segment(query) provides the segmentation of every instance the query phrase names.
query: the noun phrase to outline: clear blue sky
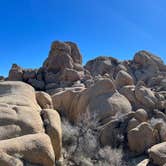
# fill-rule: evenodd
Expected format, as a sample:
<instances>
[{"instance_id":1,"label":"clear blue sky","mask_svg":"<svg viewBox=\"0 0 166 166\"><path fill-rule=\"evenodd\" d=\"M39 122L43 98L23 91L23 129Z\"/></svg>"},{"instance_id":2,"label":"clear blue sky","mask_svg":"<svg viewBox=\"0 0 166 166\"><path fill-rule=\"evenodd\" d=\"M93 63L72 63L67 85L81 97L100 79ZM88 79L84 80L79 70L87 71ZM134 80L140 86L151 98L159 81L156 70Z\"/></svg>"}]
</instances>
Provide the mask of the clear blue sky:
<instances>
[{"instance_id":1,"label":"clear blue sky","mask_svg":"<svg viewBox=\"0 0 166 166\"><path fill-rule=\"evenodd\" d=\"M132 59L135 52L143 49L148 50L158 55L166 62L166 0L0 0L0 75L7 75L12 63L16 63L26 68L36 68L42 65L42 63L47 56L50 47L50 43L54 40L68 41L68 40L76 42L79 46L83 57L84 63L88 60L100 55L106 55L115 57L122 60L125 59Z\"/></svg>"}]
</instances>

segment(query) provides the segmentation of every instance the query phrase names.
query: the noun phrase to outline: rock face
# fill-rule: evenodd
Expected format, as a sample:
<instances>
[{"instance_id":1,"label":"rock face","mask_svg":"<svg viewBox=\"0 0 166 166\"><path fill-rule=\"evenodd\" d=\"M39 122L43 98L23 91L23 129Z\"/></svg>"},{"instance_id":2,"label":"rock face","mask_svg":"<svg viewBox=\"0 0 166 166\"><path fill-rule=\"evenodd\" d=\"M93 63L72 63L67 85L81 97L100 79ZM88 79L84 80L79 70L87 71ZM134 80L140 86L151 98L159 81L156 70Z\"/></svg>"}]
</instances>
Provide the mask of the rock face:
<instances>
[{"instance_id":1,"label":"rock face","mask_svg":"<svg viewBox=\"0 0 166 166\"><path fill-rule=\"evenodd\" d=\"M36 97L34 89L29 85L21 82L13 81L5 81L0 83L0 132L0 150L1 154L0 160L5 163L10 164L8 160L11 158L16 163L21 164L22 159L28 162L36 164L40 164L44 166L53 166L56 158L57 160L60 156L61 138L61 131L60 118L54 122L55 121L50 121L46 128L48 128L55 125L58 131L57 133L52 133L52 137L59 142L55 144L51 143L51 137L45 134L45 129L43 126L43 121L40 115L41 108L36 101ZM50 106L49 99L48 94L47 98L42 96L38 96L38 98L41 97L43 101L41 106ZM52 110L54 115L55 113L58 118L58 113L54 110ZM19 156L15 156L16 153ZM54 154L55 149L56 153ZM44 104L47 103L48 105Z\"/></svg>"}]
</instances>

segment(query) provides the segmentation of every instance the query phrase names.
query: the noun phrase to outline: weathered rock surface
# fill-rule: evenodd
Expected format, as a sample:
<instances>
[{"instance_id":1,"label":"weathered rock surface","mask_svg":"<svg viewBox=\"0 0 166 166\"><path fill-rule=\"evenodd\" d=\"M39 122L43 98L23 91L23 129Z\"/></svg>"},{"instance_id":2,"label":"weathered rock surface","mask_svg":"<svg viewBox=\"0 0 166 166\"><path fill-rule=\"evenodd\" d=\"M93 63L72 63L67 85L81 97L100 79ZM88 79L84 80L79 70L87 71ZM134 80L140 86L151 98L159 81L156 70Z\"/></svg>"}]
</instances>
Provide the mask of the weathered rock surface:
<instances>
[{"instance_id":1,"label":"weathered rock surface","mask_svg":"<svg viewBox=\"0 0 166 166\"><path fill-rule=\"evenodd\" d=\"M163 166L166 162L166 142L162 142L164 143L157 144L151 147L148 151L150 159L153 163L159 166Z\"/></svg>"},{"instance_id":2,"label":"weathered rock surface","mask_svg":"<svg viewBox=\"0 0 166 166\"><path fill-rule=\"evenodd\" d=\"M109 117L110 116L114 116L117 114L123 114L127 113L131 111L131 106L128 100L122 95L117 92L112 81L109 79L101 79L103 80L98 80L91 88L87 89L81 88L80 92L79 90L78 92L76 88L67 90L57 93L52 96L54 108L61 111L72 121L76 121L82 113L85 113L86 111L90 111L90 113L95 113L100 120L102 120Z\"/></svg>"},{"instance_id":3,"label":"weathered rock surface","mask_svg":"<svg viewBox=\"0 0 166 166\"><path fill-rule=\"evenodd\" d=\"M0 154L0 162L1 166L23 166L23 162L19 159L15 157L11 156L6 153L1 151Z\"/></svg>"},{"instance_id":4,"label":"weathered rock surface","mask_svg":"<svg viewBox=\"0 0 166 166\"><path fill-rule=\"evenodd\" d=\"M134 115L135 119L139 121L140 122L147 122L148 120L148 116L147 112L143 109L138 109L135 113Z\"/></svg>"},{"instance_id":5,"label":"weathered rock surface","mask_svg":"<svg viewBox=\"0 0 166 166\"><path fill-rule=\"evenodd\" d=\"M117 89L119 89L123 87L124 86L129 85L133 85L134 83L133 79L128 73L123 70L120 70L117 75L115 80L116 82Z\"/></svg>"},{"instance_id":6,"label":"weathered rock surface","mask_svg":"<svg viewBox=\"0 0 166 166\"><path fill-rule=\"evenodd\" d=\"M150 89L145 87L146 86L138 85L135 87L135 94L136 98L140 104L141 104L146 108L152 109L156 108L157 100L154 93Z\"/></svg>"},{"instance_id":7,"label":"weathered rock surface","mask_svg":"<svg viewBox=\"0 0 166 166\"><path fill-rule=\"evenodd\" d=\"M144 122L142 123L135 128L130 130L128 133L128 143L130 150L139 154L145 152L145 151L156 143L156 137L154 132L152 128L149 123Z\"/></svg>"},{"instance_id":8,"label":"weathered rock surface","mask_svg":"<svg viewBox=\"0 0 166 166\"><path fill-rule=\"evenodd\" d=\"M44 123L40 114L41 108L52 108L52 101L49 95L43 92L36 92L38 93L37 97L40 104L40 107L36 100L36 95L34 89L29 85L22 82L16 81L5 81L0 83L0 159L1 163L8 165L22 165L22 159L29 162L33 164L40 164L44 166L53 166L55 162L55 159L59 159L61 152L61 123L59 115L56 111L51 114L54 114L50 118L55 118L55 121L51 120L44 129ZM51 128L52 133L48 136L44 132ZM54 138L56 143L52 143L52 138Z\"/></svg>"},{"instance_id":9,"label":"weathered rock surface","mask_svg":"<svg viewBox=\"0 0 166 166\"><path fill-rule=\"evenodd\" d=\"M54 153L52 148L50 139L47 135L43 133L38 133L40 134L33 134L27 135L20 137L5 140L1 140L0 143L0 150L5 153L12 155L17 155L21 157L19 158L22 158L35 164L40 164L46 166L53 166L54 164L55 158Z\"/></svg>"},{"instance_id":10,"label":"weathered rock surface","mask_svg":"<svg viewBox=\"0 0 166 166\"><path fill-rule=\"evenodd\" d=\"M36 98L37 102L42 109L53 109L53 105L51 96L48 94L42 91L37 91L36 94Z\"/></svg>"},{"instance_id":11,"label":"weathered rock surface","mask_svg":"<svg viewBox=\"0 0 166 166\"><path fill-rule=\"evenodd\" d=\"M59 159L61 155L62 141L61 143L62 138L62 134L61 123L60 117L57 111L49 109L44 109L43 111L42 109L41 115L42 113L42 118L43 118L46 131L46 132L49 136L51 140L55 155L55 158L58 159Z\"/></svg>"}]
</instances>

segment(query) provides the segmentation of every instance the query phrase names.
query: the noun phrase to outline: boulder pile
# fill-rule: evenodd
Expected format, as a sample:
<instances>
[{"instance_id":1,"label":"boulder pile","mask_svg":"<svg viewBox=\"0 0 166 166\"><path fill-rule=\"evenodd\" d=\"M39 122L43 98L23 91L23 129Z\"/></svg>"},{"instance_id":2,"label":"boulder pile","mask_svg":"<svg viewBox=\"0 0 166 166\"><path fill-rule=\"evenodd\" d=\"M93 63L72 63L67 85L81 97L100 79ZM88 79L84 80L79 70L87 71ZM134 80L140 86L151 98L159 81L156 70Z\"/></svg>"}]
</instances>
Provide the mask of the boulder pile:
<instances>
[{"instance_id":1,"label":"boulder pile","mask_svg":"<svg viewBox=\"0 0 166 166\"><path fill-rule=\"evenodd\" d=\"M147 51L140 51L135 54L133 60L125 61L120 61L112 57L98 57L88 62L83 66L82 63L82 56L77 45L72 42L65 42L55 41L52 44L47 58L39 69L24 69L16 64L12 65L7 78L1 77L0 82L0 162L3 165L24 165L27 163L37 164L45 166L53 166L56 160L59 160L61 156L62 140L61 122L60 117L64 117L74 124L80 121L84 114L88 116L95 116L95 119L100 123L99 140L101 146L107 146L117 147L121 146L133 156L146 155L145 159L141 161L138 165L146 166L155 164L161 166L166 165L166 66L162 60L157 56ZM123 136L123 140L119 140L119 136Z\"/></svg>"}]
</instances>

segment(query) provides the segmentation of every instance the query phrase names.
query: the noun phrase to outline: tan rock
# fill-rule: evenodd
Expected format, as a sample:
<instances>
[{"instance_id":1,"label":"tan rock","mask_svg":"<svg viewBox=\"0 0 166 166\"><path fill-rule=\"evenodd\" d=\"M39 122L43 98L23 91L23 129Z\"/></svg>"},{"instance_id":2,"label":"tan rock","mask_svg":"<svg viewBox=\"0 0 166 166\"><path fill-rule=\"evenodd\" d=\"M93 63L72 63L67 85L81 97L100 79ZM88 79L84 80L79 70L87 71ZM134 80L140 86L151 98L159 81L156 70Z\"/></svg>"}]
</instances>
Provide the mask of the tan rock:
<instances>
[{"instance_id":1,"label":"tan rock","mask_svg":"<svg viewBox=\"0 0 166 166\"><path fill-rule=\"evenodd\" d=\"M0 99L0 103L5 103L14 107L15 106L23 106L28 107L28 106L33 108L37 110L40 110L40 108L36 101L36 98L34 88L29 85L22 82L12 81L7 81L3 82L0 82L0 94L2 97Z\"/></svg>"},{"instance_id":2,"label":"tan rock","mask_svg":"<svg viewBox=\"0 0 166 166\"><path fill-rule=\"evenodd\" d=\"M101 145L105 146L108 145L114 147L115 147L121 143L117 141L119 141L118 138L119 134L120 136L120 132L118 127L119 123L118 121L112 121L110 122L101 130L100 135L100 141Z\"/></svg>"},{"instance_id":3,"label":"tan rock","mask_svg":"<svg viewBox=\"0 0 166 166\"><path fill-rule=\"evenodd\" d=\"M134 59L133 61L136 68L135 72L134 73L135 76L137 80L142 80L146 82L147 82L153 77L155 77L159 75L159 71L164 71L166 69L164 64L162 60L157 56L149 52L145 51L140 51L135 54Z\"/></svg>"},{"instance_id":4,"label":"tan rock","mask_svg":"<svg viewBox=\"0 0 166 166\"><path fill-rule=\"evenodd\" d=\"M18 155L25 160L35 164L40 164L44 166L54 166L54 162L55 157L54 154L49 137L46 134L42 133L44 134L39 133L41 134L35 134L27 135L20 137L4 140L0 141L0 151L12 155Z\"/></svg>"},{"instance_id":5,"label":"tan rock","mask_svg":"<svg viewBox=\"0 0 166 166\"><path fill-rule=\"evenodd\" d=\"M148 151L150 159L153 163L159 166L164 166L162 165L166 164L166 142L162 142L164 143L157 144L151 147Z\"/></svg>"},{"instance_id":6,"label":"tan rock","mask_svg":"<svg viewBox=\"0 0 166 166\"><path fill-rule=\"evenodd\" d=\"M42 109L52 109L53 107L52 99L50 95L42 91L37 91L36 94L36 99L38 103Z\"/></svg>"},{"instance_id":7,"label":"tan rock","mask_svg":"<svg viewBox=\"0 0 166 166\"><path fill-rule=\"evenodd\" d=\"M80 115L85 112L90 110L91 113L96 113L96 114L100 120L108 117L109 116L113 116L118 113L122 113L121 114L130 112L131 110L131 106L128 100L122 95L117 92L112 81L109 79L103 79L97 81L94 86L93 86L88 89L80 88L77 92L75 88L58 93L57 93L52 96L54 108L61 111L62 112L67 115L67 116L71 121L75 121L80 118Z\"/></svg>"},{"instance_id":8,"label":"tan rock","mask_svg":"<svg viewBox=\"0 0 166 166\"><path fill-rule=\"evenodd\" d=\"M62 141L62 135L61 122L60 117L57 111L49 109L45 109L41 111L43 112L41 113L43 118L46 131L46 132L49 136L51 140L55 155L56 160L58 160L59 159L61 155Z\"/></svg>"},{"instance_id":9,"label":"tan rock","mask_svg":"<svg viewBox=\"0 0 166 166\"><path fill-rule=\"evenodd\" d=\"M148 120L148 116L147 112L143 109L138 109L135 113L134 118L135 116L135 120L136 119L140 122L147 122Z\"/></svg>"},{"instance_id":10,"label":"tan rock","mask_svg":"<svg viewBox=\"0 0 166 166\"><path fill-rule=\"evenodd\" d=\"M136 166L148 166L149 160L150 159L144 159L144 160L137 164Z\"/></svg>"},{"instance_id":11,"label":"tan rock","mask_svg":"<svg viewBox=\"0 0 166 166\"><path fill-rule=\"evenodd\" d=\"M21 82L13 81L6 81L4 82L0 82L0 144L0 151L12 156L10 158L14 161L13 155L17 154L26 161L33 164L40 164L44 166L53 166L55 158L59 160L62 143L61 142L62 137L61 130L61 124L59 115L56 111L52 110L44 110L44 121L45 125L44 127L42 119L40 115L41 108L52 108L52 100L50 96L44 92L37 92L36 96L33 88L27 84ZM44 134L45 130L48 135ZM38 103L37 103L36 98L38 99ZM53 154L55 149L55 155ZM37 104L39 103L41 107Z\"/></svg>"},{"instance_id":12,"label":"tan rock","mask_svg":"<svg viewBox=\"0 0 166 166\"><path fill-rule=\"evenodd\" d=\"M139 154L143 153L144 152L149 148L155 144L156 142L156 138L152 128L151 128L150 124L149 124L145 122L142 123L135 128L129 131L127 136L128 138L128 143L130 150Z\"/></svg>"},{"instance_id":13,"label":"tan rock","mask_svg":"<svg viewBox=\"0 0 166 166\"><path fill-rule=\"evenodd\" d=\"M136 98L140 104L142 104L145 108L154 109L156 106L157 102L157 98L156 98L154 93L148 88L147 88L144 86L137 85L135 89L135 94Z\"/></svg>"},{"instance_id":14,"label":"tan rock","mask_svg":"<svg viewBox=\"0 0 166 166\"><path fill-rule=\"evenodd\" d=\"M85 66L85 70L86 69L90 72L92 76L96 76L100 74L101 75L105 75L103 74L108 73L112 75L113 75L115 71L115 67L119 65L119 63L117 59L110 57L100 56L96 58L87 62Z\"/></svg>"},{"instance_id":15,"label":"tan rock","mask_svg":"<svg viewBox=\"0 0 166 166\"><path fill-rule=\"evenodd\" d=\"M128 132L133 129L135 128L140 124L137 119L133 118L129 120L127 130Z\"/></svg>"},{"instance_id":16,"label":"tan rock","mask_svg":"<svg viewBox=\"0 0 166 166\"><path fill-rule=\"evenodd\" d=\"M82 62L82 57L76 44L71 42L62 42L56 41L52 43L51 50L50 50L48 58L46 60L43 65L44 69L48 71L49 72L57 73L59 71L63 70L67 68L69 69L73 69L80 71L80 70L82 71L83 70L81 66Z\"/></svg>"},{"instance_id":17,"label":"tan rock","mask_svg":"<svg viewBox=\"0 0 166 166\"><path fill-rule=\"evenodd\" d=\"M129 75L131 74L129 74L125 71L124 70L120 70L117 75L115 81L116 81L116 85L118 89L122 88L124 86L129 85L133 85L134 83L133 78Z\"/></svg>"},{"instance_id":18,"label":"tan rock","mask_svg":"<svg viewBox=\"0 0 166 166\"><path fill-rule=\"evenodd\" d=\"M140 108L140 107L135 95L135 85L126 85L128 86L123 86L120 90L119 88L119 92L127 98L130 102L134 110L138 108Z\"/></svg>"},{"instance_id":19,"label":"tan rock","mask_svg":"<svg viewBox=\"0 0 166 166\"><path fill-rule=\"evenodd\" d=\"M0 131L1 131L0 135L0 139L6 139L21 136L26 134L30 134L35 133L44 132L42 121L41 117L39 112L41 108L39 106L36 101L35 92L33 88L27 84L20 82L14 81L12 82L6 81L0 83Z\"/></svg>"}]
</instances>

